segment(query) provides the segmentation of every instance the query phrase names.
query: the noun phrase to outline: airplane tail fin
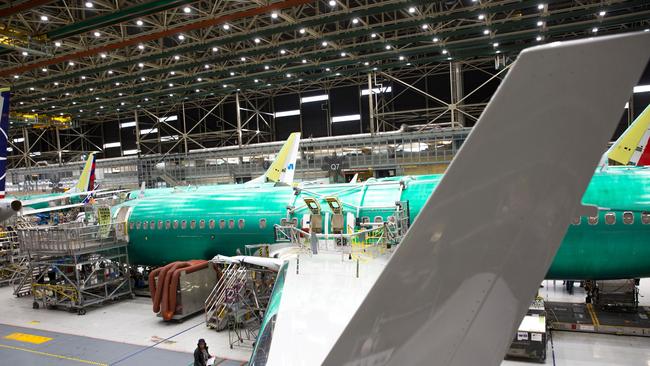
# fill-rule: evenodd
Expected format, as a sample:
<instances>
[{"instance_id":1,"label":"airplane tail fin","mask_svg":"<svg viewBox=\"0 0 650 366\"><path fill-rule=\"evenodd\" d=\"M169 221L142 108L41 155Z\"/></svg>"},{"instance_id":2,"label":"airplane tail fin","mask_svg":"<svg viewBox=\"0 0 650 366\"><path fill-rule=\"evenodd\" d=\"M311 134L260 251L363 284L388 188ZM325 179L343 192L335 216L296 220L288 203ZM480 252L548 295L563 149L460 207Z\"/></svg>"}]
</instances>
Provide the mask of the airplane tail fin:
<instances>
[{"instance_id":1,"label":"airplane tail fin","mask_svg":"<svg viewBox=\"0 0 650 366\"><path fill-rule=\"evenodd\" d=\"M631 35L600 37L586 40L559 42L522 51L442 178L322 365L415 365L434 364L439 366L500 365L516 331L548 269L574 214L582 210L580 201L591 178L603 145L611 136L621 109L650 58L650 34L635 33Z\"/></svg>"},{"instance_id":2,"label":"airplane tail fin","mask_svg":"<svg viewBox=\"0 0 650 366\"><path fill-rule=\"evenodd\" d=\"M78 192L85 192L94 190L95 180L95 163L96 161L95 152L91 152L87 159L84 167L77 183L74 188Z\"/></svg>"},{"instance_id":3,"label":"airplane tail fin","mask_svg":"<svg viewBox=\"0 0 650 366\"><path fill-rule=\"evenodd\" d=\"M279 152L276 158L263 176L250 181L251 182L271 182L280 183L288 185L292 185L294 176L300 141L300 133L296 132L291 134Z\"/></svg>"},{"instance_id":4,"label":"airplane tail fin","mask_svg":"<svg viewBox=\"0 0 650 366\"><path fill-rule=\"evenodd\" d=\"M642 113L617 140L607 152L606 155L609 160L621 165L628 165L630 162L642 139L647 133L650 126L650 106L648 106Z\"/></svg>"},{"instance_id":5,"label":"airplane tail fin","mask_svg":"<svg viewBox=\"0 0 650 366\"><path fill-rule=\"evenodd\" d=\"M0 92L0 109L1 113L0 118L0 198L5 198L5 182L6 178L7 156L8 139L9 121L10 91L6 89Z\"/></svg>"},{"instance_id":6,"label":"airplane tail fin","mask_svg":"<svg viewBox=\"0 0 650 366\"><path fill-rule=\"evenodd\" d=\"M646 130L646 134L644 135L645 141L645 146L642 147L642 151L636 163L637 166L646 166L650 165L650 140L648 137L650 130ZM646 121L650 124L650 103L639 116L636 120L642 120Z\"/></svg>"},{"instance_id":7,"label":"airplane tail fin","mask_svg":"<svg viewBox=\"0 0 650 366\"><path fill-rule=\"evenodd\" d=\"M349 182L351 184L356 184L358 180L358 175L360 174L356 173L355 174L351 179Z\"/></svg>"}]
</instances>

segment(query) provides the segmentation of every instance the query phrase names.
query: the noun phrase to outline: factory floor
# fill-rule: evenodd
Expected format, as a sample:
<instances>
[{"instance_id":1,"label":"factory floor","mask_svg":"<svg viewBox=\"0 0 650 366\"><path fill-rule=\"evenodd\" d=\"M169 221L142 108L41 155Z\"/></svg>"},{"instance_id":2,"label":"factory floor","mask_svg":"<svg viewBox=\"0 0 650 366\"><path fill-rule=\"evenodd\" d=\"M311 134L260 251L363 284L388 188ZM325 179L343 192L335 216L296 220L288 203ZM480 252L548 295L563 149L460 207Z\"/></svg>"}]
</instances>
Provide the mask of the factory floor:
<instances>
[{"instance_id":1,"label":"factory floor","mask_svg":"<svg viewBox=\"0 0 650 366\"><path fill-rule=\"evenodd\" d=\"M0 365L161 365L191 365L192 353L199 338L205 338L213 355L219 358L215 364L222 366L243 365L250 356L250 348L236 347L230 350L227 332L216 332L205 327L202 314L180 323L164 323L152 314L150 298L142 298L122 301L90 310L83 316L56 310L33 310L31 297L16 298L12 295L11 288L1 287L0 295ZM561 332L552 332L552 341L548 345L546 364L559 366L570 365L650 365L650 338ZM539 293L550 301L583 302L585 297L582 289L576 287L574 295L569 295L565 292L561 281L545 281ZM641 280L641 305L650 306L650 279ZM502 366L514 366L538 364L524 361L505 360Z\"/></svg>"}]
</instances>

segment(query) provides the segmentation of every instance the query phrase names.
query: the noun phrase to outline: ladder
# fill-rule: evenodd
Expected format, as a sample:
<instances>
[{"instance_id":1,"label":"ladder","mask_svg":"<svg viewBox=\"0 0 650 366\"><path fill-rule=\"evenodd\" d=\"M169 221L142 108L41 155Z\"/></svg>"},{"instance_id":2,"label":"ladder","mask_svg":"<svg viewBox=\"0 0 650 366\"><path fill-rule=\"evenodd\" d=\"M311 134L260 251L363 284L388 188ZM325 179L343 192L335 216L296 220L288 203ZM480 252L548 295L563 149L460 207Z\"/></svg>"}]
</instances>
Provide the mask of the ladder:
<instances>
[{"instance_id":1,"label":"ladder","mask_svg":"<svg viewBox=\"0 0 650 366\"><path fill-rule=\"evenodd\" d=\"M228 325L228 319L231 314L233 306L246 290L248 277L248 270L236 263L232 263L227 266L219 280L205 302L205 307L206 325L219 331L225 329Z\"/></svg>"}]
</instances>

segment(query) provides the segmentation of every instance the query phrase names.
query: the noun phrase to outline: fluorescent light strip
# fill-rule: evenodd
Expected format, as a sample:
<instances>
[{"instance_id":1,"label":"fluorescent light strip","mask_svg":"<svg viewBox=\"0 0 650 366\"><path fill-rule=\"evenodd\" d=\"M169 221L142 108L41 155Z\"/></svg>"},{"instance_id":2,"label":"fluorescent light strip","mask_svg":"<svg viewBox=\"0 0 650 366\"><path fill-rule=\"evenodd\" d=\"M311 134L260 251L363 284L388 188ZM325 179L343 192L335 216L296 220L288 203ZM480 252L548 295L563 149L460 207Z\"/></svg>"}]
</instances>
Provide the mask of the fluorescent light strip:
<instances>
[{"instance_id":1,"label":"fluorescent light strip","mask_svg":"<svg viewBox=\"0 0 650 366\"><path fill-rule=\"evenodd\" d=\"M160 139L161 142L175 141L179 139L179 136L177 135L172 135L168 136L161 136Z\"/></svg>"},{"instance_id":2,"label":"fluorescent light strip","mask_svg":"<svg viewBox=\"0 0 650 366\"><path fill-rule=\"evenodd\" d=\"M8 152L12 152L13 150L13 148L9 147L7 147L6 150Z\"/></svg>"},{"instance_id":3,"label":"fluorescent light strip","mask_svg":"<svg viewBox=\"0 0 650 366\"><path fill-rule=\"evenodd\" d=\"M110 148L114 148L122 146L120 142L113 142L111 143L106 143L103 145L104 149Z\"/></svg>"},{"instance_id":4,"label":"fluorescent light strip","mask_svg":"<svg viewBox=\"0 0 650 366\"><path fill-rule=\"evenodd\" d=\"M16 143L24 142L24 138L17 138L13 139L13 142Z\"/></svg>"},{"instance_id":5,"label":"fluorescent light strip","mask_svg":"<svg viewBox=\"0 0 650 366\"><path fill-rule=\"evenodd\" d=\"M133 155L138 153L140 151L136 149L132 149L134 150L125 150L123 151L123 155Z\"/></svg>"},{"instance_id":6,"label":"fluorescent light strip","mask_svg":"<svg viewBox=\"0 0 650 366\"><path fill-rule=\"evenodd\" d=\"M387 86L385 87L377 88L373 88L373 94L388 93L392 92L392 88L391 86ZM361 91L361 95L364 96L369 95L369 89L362 89Z\"/></svg>"},{"instance_id":7,"label":"fluorescent light strip","mask_svg":"<svg viewBox=\"0 0 650 366\"><path fill-rule=\"evenodd\" d=\"M140 130L140 135L142 135L156 133L158 132L158 129L156 128L152 128L150 129L146 129Z\"/></svg>"},{"instance_id":8,"label":"fluorescent light strip","mask_svg":"<svg viewBox=\"0 0 650 366\"><path fill-rule=\"evenodd\" d=\"M650 84L648 85L639 85L635 87L634 88L633 92L635 93L639 93L650 92Z\"/></svg>"},{"instance_id":9,"label":"fluorescent light strip","mask_svg":"<svg viewBox=\"0 0 650 366\"><path fill-rule=\"evenodd\" d=\"M287 111L275 112L274 115L275 118L285 117L292 116L300 115L300 110L291 110Z\"/></svg>"},{"instance_id":10,"label":"fluorescent light strip","mask_svg":"<svg viewBox=\"0 0 650 366\"><path fill-rule=\"evenodd\" d=\"M132 122L128 122L120 123L120 128L124 128L135 127L136 125L136 121L130 121Z\"/></svg>"},{"instance_id":11,"label":"fluorescent light strip","mask_svg":"<svg viewBox=\"0 0 650 366\"><path fill-rule=\"evenodd\" d=\"M158 118L158 121L161 122L167 122L174 121L178 120L178 115L170 115L172 116L162 117Z\"/></svg>"},{"instance_id":12,"label":"fluorescent light strip","mask_svg":"<svg viewBox=\"0 0 650 366\"><path fill-rule=\"evenodd\" d=\"M306 103L320 101L328 100L329 98L330 97L326 94L322 94L324 95L319 95L304 97L301 98L301 103Z\"/></svg>"},{"instance_id":13,"label":"fluorescent light strip","mask_svg":"<svg viewBox=\"0 0 650 366\"><path fill-rule=\"evenodd\" d=\"M355 114L353 115L348 115L338 116L332 117L332 122L334 123L338 122L355 121L360 120L361 118L360 114Z\"/></svg>"}]
</instances>

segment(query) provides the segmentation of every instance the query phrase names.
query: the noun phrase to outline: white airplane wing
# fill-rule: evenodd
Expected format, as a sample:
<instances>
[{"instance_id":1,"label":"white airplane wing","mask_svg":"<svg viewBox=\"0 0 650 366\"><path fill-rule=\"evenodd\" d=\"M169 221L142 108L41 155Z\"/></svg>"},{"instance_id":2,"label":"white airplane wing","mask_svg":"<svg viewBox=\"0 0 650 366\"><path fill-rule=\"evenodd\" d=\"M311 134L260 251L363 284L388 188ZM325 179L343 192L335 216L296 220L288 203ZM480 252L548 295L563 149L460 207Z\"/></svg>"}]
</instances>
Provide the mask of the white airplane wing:
<instances>
[{"instance_id":1,"label":"white airplane wing","mask_svg":"<svg viewBox=\"0 0 650 366\"><path fill-rule=\"evenodd\" d=\"M85 205L84 203L76 203L74 204L62 205L49 207L40 209L33 209L29 207L25 207L19 212L23 216L32 215L42 213L50 212L59 211L76 207L81 207Z\"/></svg>"},{"instance_id":2,"label":"white airplane wing","mask_svg":"<svg viewBox=\"0 0 650 366\"><path fill-rule=\"evenodd\" d=\"M572 218L580 209L580 200L602 153L618 122L624 105L650 57L650 34L646 33L549 44L524 50L498 89L462 148L402 242L323 363L328 366L377 365L434 365L491 366L500 364L513 335L551 263Z\"/></svg>"}]
</instances>

